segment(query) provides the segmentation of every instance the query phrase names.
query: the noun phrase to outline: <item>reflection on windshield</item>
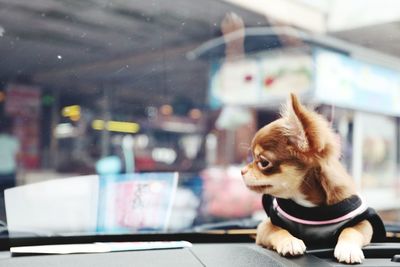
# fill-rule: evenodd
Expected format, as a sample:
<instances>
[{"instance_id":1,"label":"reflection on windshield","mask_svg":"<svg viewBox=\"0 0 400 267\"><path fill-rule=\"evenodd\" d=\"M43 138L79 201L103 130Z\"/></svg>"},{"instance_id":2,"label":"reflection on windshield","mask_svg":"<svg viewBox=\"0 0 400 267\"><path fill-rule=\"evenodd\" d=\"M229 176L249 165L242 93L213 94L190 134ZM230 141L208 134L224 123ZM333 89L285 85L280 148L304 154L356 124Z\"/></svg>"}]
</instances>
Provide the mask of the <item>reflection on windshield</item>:
<instances>
[{"instance_id":1,"label":"reflection on windshield","mask_svg":"<svg viewBox=\"0 0 400 267\"><path fill-rule=\"evenodd\" d=\"M393 26L400 17L395 11L385 18L386 11L400 9L386 6L377 15L351 21L339 14L356 14L360 8L355 4L324 4L320 1L287 1L278 7L292 12L283 14L263 3L256 8L246 1L182 0L171 2L155 0L146 2L102 1L50 1L45 5L38 3L16 3L11 0L0 0L0 178L0 219L15 233L59 234L76 233L110 233L150 231L186 231L202 225L210 228L222 226L218 223L242 221L252 226L266 216L261 204L261 196L249 190L242 181L240 170L248 158L252 139L257 130L278 117L281 106L291 91L300 96L305 105L312 106L330 121L340 142L342 151L341 161L353 177L359 191L387 222L400 222L399 147L400 87L398 51L394 48L381 44L375 36L382 31L397 39Z\"/></svg>"}]
</instances>

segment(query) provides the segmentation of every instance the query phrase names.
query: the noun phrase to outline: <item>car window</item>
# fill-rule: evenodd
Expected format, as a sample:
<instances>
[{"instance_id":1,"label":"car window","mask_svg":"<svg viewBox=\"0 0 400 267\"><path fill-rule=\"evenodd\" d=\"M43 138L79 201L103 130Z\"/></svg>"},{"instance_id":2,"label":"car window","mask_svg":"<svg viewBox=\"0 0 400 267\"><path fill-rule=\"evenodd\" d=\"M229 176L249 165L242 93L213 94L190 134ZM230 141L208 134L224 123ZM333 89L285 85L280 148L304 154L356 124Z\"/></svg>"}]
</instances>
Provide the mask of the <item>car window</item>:
<instances>
[{"instance_id":1,"label":"car window","mask_svg":"<svg viewBox=\"0 0 400 267\"><path fill-rule=\"evenodd\" d=\"M0 216L0 220L12 233L29 235L123 233L154 231L182 231L220 227L254 227L265 217L260 194L248 187L243 180L241 170L252 158L252 140L258 129L277 119L290 94L295 93L304 105L315 110L327 119L340 146L340 161L354 181L356 189L388 224L400 222L399 122L400 112L400 67L398 41L399 2L391 1L274 1L208 0L144 1L92 0L70 1L54 0L28 1L0 0Z\"/></svg>"}]
</instances>

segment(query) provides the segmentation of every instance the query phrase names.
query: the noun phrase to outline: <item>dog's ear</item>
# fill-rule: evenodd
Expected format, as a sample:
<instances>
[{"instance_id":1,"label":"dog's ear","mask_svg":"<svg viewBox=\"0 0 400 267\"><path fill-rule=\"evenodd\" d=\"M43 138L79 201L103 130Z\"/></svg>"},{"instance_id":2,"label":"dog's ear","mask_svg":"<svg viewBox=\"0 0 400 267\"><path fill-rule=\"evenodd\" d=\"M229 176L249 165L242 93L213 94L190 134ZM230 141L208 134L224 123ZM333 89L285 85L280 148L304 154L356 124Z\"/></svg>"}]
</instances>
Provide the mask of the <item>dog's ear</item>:
<instances>
[{"instance_id":1,"label":"dog's ear","mask_svg":"<svg viewBox=\"0 0 400 267\"><path fill-rule=\"evenodd\" d=\"M299 101L295 94L291 94L288 103L281 112L285 122L284 130L285 134L293 145L303 152L307 152L312 150L316 152L321 152L326 146L327 141L330 139L334 139L326 120L313 111L306 109Z\"/></svg>"},{"instance_id":2,"label":"dog's ear","mask_svg":"<svg viewBox=\"0 0 400 267\"><path fill-rule=\"evenodd\" d=\"M305 127L308 125L303 126L304 117L303 112L303 106L299 102L297 98L294 94L290 94L290 98L285 106L284 105L281 114L285 120L285 124L284 128L285 134L288 137L292 144L296 146L299 150L304 152L310 150L310 144L306 134Z\"/></svg>"}]
</instances>

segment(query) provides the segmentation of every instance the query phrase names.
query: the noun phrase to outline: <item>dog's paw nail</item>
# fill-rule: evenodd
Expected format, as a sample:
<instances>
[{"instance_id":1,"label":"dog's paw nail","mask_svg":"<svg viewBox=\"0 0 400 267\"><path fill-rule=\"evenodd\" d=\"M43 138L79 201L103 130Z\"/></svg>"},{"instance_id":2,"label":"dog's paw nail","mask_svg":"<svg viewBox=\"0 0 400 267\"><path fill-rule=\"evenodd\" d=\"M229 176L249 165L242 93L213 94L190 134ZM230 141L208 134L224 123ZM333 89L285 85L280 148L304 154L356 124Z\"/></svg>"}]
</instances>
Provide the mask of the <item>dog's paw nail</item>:
<instances>
[{"instance_id":1,"label":"dog's paw nail","mask_svg":"<svg viewBox=\"0 0 400 267\"><path fill-rule=\"evenodd\" d=\"M303 255L306 249L306 247L303 241L299 239L292 237L294 238L288 238L283 240L278 244L276 249L278 253L284 256L294 256Z\"/></svg>"},{"instance_id":2,"label":"dog's paw nail","mask_svg":"<svg viewBox=\"0 0 400 267\"><path fill-rule=\"evenodd\" d=\"M335 258L340 262L344 262L350 264L360 263L364 260L364 256L363 252L361 248L355 244L349 243L338 243L335 248L334 253Z\"/></svg>"}]
</instances>

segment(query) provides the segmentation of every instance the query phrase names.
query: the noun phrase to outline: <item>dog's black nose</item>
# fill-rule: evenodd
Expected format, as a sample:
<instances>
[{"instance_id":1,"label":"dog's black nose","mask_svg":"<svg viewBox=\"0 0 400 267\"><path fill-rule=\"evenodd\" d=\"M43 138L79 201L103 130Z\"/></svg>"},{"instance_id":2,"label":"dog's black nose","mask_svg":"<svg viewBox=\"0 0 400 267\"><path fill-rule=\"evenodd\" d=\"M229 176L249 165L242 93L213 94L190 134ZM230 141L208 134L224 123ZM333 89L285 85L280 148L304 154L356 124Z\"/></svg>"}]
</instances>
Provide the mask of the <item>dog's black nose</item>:
<instances>
[{"instance_id":1,"label":"dog's black nose","mask_svg":"<svg viewBox=\"0 0 400 267\"><path fill-rule=\"evenodd\" d=\"M241 169L241 174L244 175L247 173L248 169L248 167L246 166Z\"/></svg>"}]
</instances>

